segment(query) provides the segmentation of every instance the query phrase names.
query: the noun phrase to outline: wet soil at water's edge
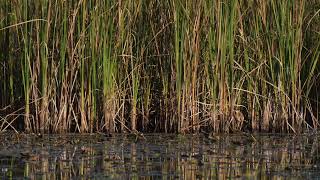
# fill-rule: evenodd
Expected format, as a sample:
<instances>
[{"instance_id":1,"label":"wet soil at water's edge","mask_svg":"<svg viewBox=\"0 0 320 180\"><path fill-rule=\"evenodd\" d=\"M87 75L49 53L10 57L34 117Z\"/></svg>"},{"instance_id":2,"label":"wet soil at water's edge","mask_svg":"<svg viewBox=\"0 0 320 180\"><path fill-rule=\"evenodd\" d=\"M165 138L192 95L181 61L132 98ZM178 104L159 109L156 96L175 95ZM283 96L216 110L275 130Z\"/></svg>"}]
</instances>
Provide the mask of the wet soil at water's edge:
<instances>
[{"instance_id":1,"label":"wet soil at water's edge","mask_svg":"<svg viewBox=\"0 0 320 180\"><path fill-rule=\"evenodd\" d=\"M126 134L116 134L109 136L102 134L89 134L43 135L39 136L35 135L16 134L7 132L0 134L0 179L191 179L311 179L320 179L320 135L314 134L294 135L272 134L236 134L228 135L224 134L194 135L160 134L145 134L144 138Z\"/></svg>"}]
</instances>

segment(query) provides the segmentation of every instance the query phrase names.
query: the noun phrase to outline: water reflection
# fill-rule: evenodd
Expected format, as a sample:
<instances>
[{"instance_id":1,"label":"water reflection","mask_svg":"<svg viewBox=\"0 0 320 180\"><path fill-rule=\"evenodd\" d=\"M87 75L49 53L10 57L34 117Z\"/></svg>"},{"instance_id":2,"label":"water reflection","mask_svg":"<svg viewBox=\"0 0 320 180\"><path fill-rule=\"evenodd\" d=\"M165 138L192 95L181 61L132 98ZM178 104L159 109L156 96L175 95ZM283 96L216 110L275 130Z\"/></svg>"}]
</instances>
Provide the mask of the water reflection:
<instances>
[{"instance_id":1,"label":"water reflection","mask_svg":"<svg viewBox=\"0 0 320 180\"><path fill-rule=\"evenodd\" d=\"M320 159L319 136L304 135L298 136L270 135L215 135L209 138L201 135L193 136L167 135L155 134L146 136L146 140L137 140L125 135L118 135L112 138L105 137L101 135L89 135L83 136L77 135L33 137L27 136L18 137L5 134L1 135L0 157L1 179L41 179L45 180L64 179L182 179L192 180L201 179L315 179L320 177Z\"/></svg>"}]
</instances>

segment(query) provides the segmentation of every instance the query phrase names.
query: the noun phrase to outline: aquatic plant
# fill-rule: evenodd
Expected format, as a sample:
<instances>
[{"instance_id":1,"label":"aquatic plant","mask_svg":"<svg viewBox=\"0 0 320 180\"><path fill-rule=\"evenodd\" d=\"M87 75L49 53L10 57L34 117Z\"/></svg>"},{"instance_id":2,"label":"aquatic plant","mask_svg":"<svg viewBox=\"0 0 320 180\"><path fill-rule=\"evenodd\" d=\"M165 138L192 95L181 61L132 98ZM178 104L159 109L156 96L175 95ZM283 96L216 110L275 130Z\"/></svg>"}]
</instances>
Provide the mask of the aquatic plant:
<instances>
[{"instance_id":1,"label":"aquatic plant","mask_svg":"<svg viewBox=\"0 0 320 180\"><path fill-rule=\"evenodd\" d=\"M8 1L0 0L0 131L10 128L30 132L122 132L153 131L186 133L207 130L217 132L253 131L298 132L317 129L319 125L319 99L320 17L320 3L314 0L284 1L269 0L265 1L209 0L202 0L196 3L190 0L139 1L111 0L106 2L89 0L69 1L48 0L31 2L24 0Z\"/></svg>"}]
</instances>

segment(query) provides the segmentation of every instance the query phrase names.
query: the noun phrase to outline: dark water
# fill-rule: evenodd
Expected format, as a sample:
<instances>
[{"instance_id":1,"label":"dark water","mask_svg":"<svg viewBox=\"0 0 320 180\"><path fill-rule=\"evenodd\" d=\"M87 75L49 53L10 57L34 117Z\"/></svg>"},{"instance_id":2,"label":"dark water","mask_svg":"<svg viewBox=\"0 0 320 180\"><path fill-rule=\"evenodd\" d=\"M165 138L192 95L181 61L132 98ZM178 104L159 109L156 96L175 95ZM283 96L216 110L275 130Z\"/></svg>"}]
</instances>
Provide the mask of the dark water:
<instances>
[{"instance_id":1,"label":"dark water","mask_svg":"<svg viewBox=\"0 0 320 180\"><path fill-rule=\"evenodd\" d=\"M248 135L243 134L231 135L215 135L211 136L199 135L171 135L157 134L145 135L145 139L127 135L116 135L109 137L100 134L90 135L44 135L40 137L5 133L0 135L0 179L42 179L46 180L63 179L191 179L313 179L320 179L320 158L319 135L264 135L260 134Z\"/></svg>"}]
</instances>

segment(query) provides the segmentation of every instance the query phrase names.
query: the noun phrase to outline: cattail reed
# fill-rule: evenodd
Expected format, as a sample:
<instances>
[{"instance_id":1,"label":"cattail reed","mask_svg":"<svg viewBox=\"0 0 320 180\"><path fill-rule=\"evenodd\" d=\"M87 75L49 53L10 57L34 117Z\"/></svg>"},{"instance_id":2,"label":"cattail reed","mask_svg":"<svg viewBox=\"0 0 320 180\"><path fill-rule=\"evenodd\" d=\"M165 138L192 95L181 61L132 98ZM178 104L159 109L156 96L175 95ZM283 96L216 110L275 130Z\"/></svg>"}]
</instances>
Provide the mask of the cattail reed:
<instances>
[{"instance_id":1,"label":"cattail reed","mask_svg":"<svg viewBox=\"0 0 320 180\"><path fill-rule=\"evenodd\" d=\"M249 131L280 132L301 132L318 129L319 125L319 83L320 33L319 2L302 0L296 1L289 0L279 1L201 0L196 2L191 0L135 1L124 0L96 1L90 0L68 1L50 0L30 2L26 0L7 1L0 0L0 131L10 129L44 133L87 132L103 131L112 133L117 132L172 132L187 133L204 131L224 132Z\"/></svg>"}]
</instances>

